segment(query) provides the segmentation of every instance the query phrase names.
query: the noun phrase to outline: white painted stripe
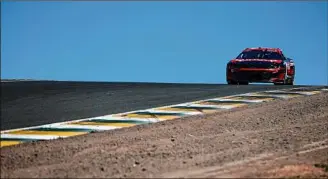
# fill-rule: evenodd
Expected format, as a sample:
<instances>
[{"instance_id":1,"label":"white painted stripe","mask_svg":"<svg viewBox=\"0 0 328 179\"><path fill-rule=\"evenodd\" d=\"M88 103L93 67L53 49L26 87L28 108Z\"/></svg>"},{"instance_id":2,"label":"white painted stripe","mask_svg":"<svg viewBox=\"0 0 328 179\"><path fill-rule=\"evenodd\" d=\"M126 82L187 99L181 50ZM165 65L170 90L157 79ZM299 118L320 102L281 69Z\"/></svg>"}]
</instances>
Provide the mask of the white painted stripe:
<instances>
[{"instance_id":1,"label":"white painted stripe","mask_svg":"<svg viewBox=\"0 0 328 179\"><path fill-rule=\"evenodd\" d=\"M318 93L316 92L307 92L309 91L305 92L304 91L300 92L290 91L285 91L279 90L281 91L272 91L274 92L270 91L264 92L267 93L274 93L278 92L278 93L293 94L308 95L312 95Z\"/></svg>"},{"instance_id":2,"label":"white painted stripe","mask_svg":"<svg viewBox=\"0 0 328 179\"><path fill-rule=\"evenodd\" d=\"M108 118L113 117L111 118L116 118L118 117L114 115L121 115L133 113L142 111L146 111L144 110L135 110L137 111L132 111L121 113L107 115L89 118L73 120L69 121L54 123L52 124L65 124L75 122L79 122L97 118ZM46 124L46 125L35 126L22 128L13 129L2 131L1 130L1 134L14 131L32 129L42 127L43 127L50 124ZM160 106L164 108L167 107L171 107L177 105L186 105L192 103L202 102L213 99L212 97L211 99L207 99L178 104L166 106ZM234 107L228 107L213 105L201 105L199 106L204 106L215 107L221 109L227 109L236 108ZM145 119L144 117L144 120L147 120L157 122L162 121L155 118L149 118ZM284 95L271 95L274 97L291 98L290 96ZM236 95L224 96L227 97L239 96L243 94L238 94ZM139 120L143 118L131 118L129 116L128 120L129 119ZM243 95L256 95L253 93L247 93ZM280 90L272 90L272 92L278 92L282 90ZM296 88L291 88L288 90L295 89L300 89L300 87ZM264 94L266 95L260 95L263 96L269 96L269 94ZM120 119L125 120L122 118L126 118L128 117L123 117ZM259 92L263 92L265 91L261 91ZM156 108L152 108L150 109L154 109Z\"/></svg>"},{"instance_id":3,"label":"white painted stripe","mask_svg":"<svg viewBox=\"0 0 328 179\"><path fill-rule=\"evenodd\" d=\"M83 129L100 130L110 130L118 128L119 128L121 127L109 126L105 126L89 125L77 125L63 124L55 125L52 124L44 126L48 128L59 129L63 129L72 128Z\"/></svg>"},{"instance_id":4,"label":"white painted stripe","mask_svg":"<svg viewBox=\"0 0 328 179\"><path fill-rule=\"evenodd\" d=\"M289 88L277 90L270 90L273 91L286 91L297 90L308 89L308 87L298 87L296 88Z\"/></svg>"},{"instance_id":5,"label":"white painted stripe","mask_svg":"<svg viewBox=\"0 0 328 179\"><path fill-rule=\"evenodd\" d=\"M193 107L207 107L214 108L218 110L221 109L220 106L216 105L212 105L202 104L194 104L199 102L197 102L189 104L188 105L188 106Z\"/></svg>"},{"instance_id":6,"label":"white painted stripe","mask_svg":"<svg viewBox=\"0 0 328 179\"><path fill-rule=\"evenodd\" d=\"M126 116L123 120L131 120L142 121L155 123L160 121L162 121L154 117L153 118L149 118L135 117L131 117Z\"/></svg>"},{"instance_id":7,"label":"white painted stripe","mask_svg":"<svg viewBox=\"0 0 328 179\"><path fill-rule=\"evenodd\" d=\"M208 107L214 107L218 109L230 109L235 108L240 106L235 106L234 104L228 105L220 105L222 104L214 105L209 105L197 104L193 104L193 106Z\"/></svg>"},{"instance_id":8,"label":"white painted stripe","mask_svg":"<svg viewBox=\"0 0 328 179\"><path fill-rule=\"evenodd\" d=\"M252 93L254 94L243 94L239 96L265 96L278 98L287 99L294 97L292 96L284 95L282 94L280 95L266 94Z\"/></svg>"},{"instance_id":9,"label":"white painted stripe","mask_svg":"<svg viewBox=\"0 0 328 179\"><path fill-rule=\"evenodd\" d=\"M56 139L60 137L56 135L29 135L13 134L1 134L1 138L6 139L14 138L27 139L45 140L47 140ZM63 136L62 138L64 138Z\"/></svg>"},{"instance_id":10,"label":"white painted stripe","mask_svg":"<svg viewBox=\"0 0 328 179\"><path fill-rule=\"evenodd\" d=\"M180 112L170 111L159 111L158 108L154 108L144 111L141 112L147 112L154 113L158 112L156 113L169 114L177 114L177 116L182 115L192 115L189 113L184 111Z\"/></svg>"},{"instance_id":11,"label":"white painted stripe","mask_svg":"<svg viewBox=\"0 0 328 179\"><path fill-rule=\"evenodd\" d=\"M171 114L168 112L175 113L183 113L183 115L195 115L202 114L202 112L196 111L186 111L180 110L177 108L173 109L172 109L169 111L164 110L160 109L152 109L149 111L154 112L164 113Z\"/></svg>"},{"instance_id":12,"label":"white painted stripe","mask_svg":"<svg viewBox=\"0 0 328 179\"><path fill-rule=\"evenodd\" d=\"M175 113L186 113L188 115L192 115L194 113L196 114L200 112L201 111L196 111L199 109L195 108L191 108L194 107L199 107L197 106L192 106L192 104L183 104L185 105L181 105L171 106L173 107L169 110ZM216 110L214 109L201 109L204 110ZM193 111L185 111L187 110L195 110ZM161 111L163 110L159 111L157 112L163 112ZM178 108L181 107L183 108ZM158 109L153 109L156 110ZM158 110L160 110L159 108Z\"/></svg>"},{"instance_id":13,"label":"white painted stripe","mask_svg":"<svg viewBox=\"0 0 328 179\"><path fill-rule=\"evenodd\" d=\"M225 109L231 109L236 108L241 106L223 106L220 108Z\"/></svg>"},{"instance_id":14,"label":"white painted stripe","mask_svg":"<svg viewBox=\"0 0 328 179\"><path fill-rule=\"evenodd\" d=\"M126 117L128 116L124 117L115 116L109 115L111 116L102 117L98 117L92 118L92 120L88 120L83 121L86 122L92 122L93 119L94 120L95 119L99 120L99 119L108 121L115 120L125 121L130 120L138 121L143 122L154 122L146 118L143 118L131 119L131 117Z\"/></svg>"},{"instance_id":15,"label":"white painted stripe","mask_svg":"<svg viewBox=\"0 0 328 179\"><path fill-rule=\"evenodd\" d=\"M179 104L171 107L210 107L217 108L217 106L209 105L203 105L195 104L193 103L197 103L196 102L192 103Z\"/></svg>"},{"instance_id":16,"label":"white painted stripe","mask_svg":"<svg viewBox=\"0 0 328 179\"><path fill-rule=\"evenodd\" d=\"M2 131L1 130L1 134L9 132L11 132L23 130L28 130L38 128L43 127L47 125L48 125L50 124L46 124L44 125L34 126L30 127L20 128L13 129ZM74 122L78 122L87 120L92 119L94 118L84 118L86 119L82 119L67 121L63 122L53 123L51 124L64 124Z\"/></svg>"},{"instance_id":17,"label":"white painted stripe","mask_svg":"<svg viewBox=\"0 0 328 179\"><path fill-rule=\"evenodd\" d=\"M227 102L231 101L235 102L239 102L244 103L242 102L257 103L263 102L266 100L257 100L259 99L253 100L248 100L234 99L217 98L215 98L210 101L223 101L221 102L229 101Z\"/></svg>"}]
</instances>

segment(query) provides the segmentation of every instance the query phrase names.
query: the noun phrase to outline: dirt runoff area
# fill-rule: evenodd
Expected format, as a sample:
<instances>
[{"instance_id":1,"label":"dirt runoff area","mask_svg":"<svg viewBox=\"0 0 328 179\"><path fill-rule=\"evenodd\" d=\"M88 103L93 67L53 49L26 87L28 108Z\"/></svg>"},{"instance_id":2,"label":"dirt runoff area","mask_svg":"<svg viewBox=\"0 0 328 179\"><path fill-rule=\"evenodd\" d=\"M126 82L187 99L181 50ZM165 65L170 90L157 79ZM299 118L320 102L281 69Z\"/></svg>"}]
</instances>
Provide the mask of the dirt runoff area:
<instances>
[{"instance_id":1,"label":"dirt runoff area","mask_svg":"<svg viewBox=\"0 0 328 179\"><path fill-rule=\"evenodd\" d=\"M150 125L143 125L116 130L103 132L57 140L22 144L22 145L1 148L1 177L71 177L196 177L306 177L327 177L328 151L328 92L320 94L306 97L295 98L288 100L279 100L240 108L229 111L223 111L204 116L197 116L167 121Z\"/></svg>"}]
</instances>

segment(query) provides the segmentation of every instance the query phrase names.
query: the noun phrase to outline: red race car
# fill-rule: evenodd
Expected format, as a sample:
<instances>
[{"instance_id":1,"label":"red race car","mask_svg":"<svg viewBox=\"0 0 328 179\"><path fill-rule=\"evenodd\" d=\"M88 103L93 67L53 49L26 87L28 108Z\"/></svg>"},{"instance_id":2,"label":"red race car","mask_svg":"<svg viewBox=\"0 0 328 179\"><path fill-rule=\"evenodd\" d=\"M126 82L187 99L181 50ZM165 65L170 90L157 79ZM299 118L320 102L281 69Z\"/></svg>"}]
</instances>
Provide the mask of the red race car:
<instances>
[{"instance_id":1,"label":"red race car","mask_svg":"<svg viewBox=\"0 0 328 179\"><path fill-rule=\"evenodd\" d=\"M238 56L227 63L226 70L226 79L228 84L242 84L247 85L250 83L273 83L276 85L282 84L283 85L294 85L295 69L295 65L292 59L285 57L281 49L277 48L263 48L259 47L257 48L247 48L241 52Z\"/></svg>"}]
</instances>

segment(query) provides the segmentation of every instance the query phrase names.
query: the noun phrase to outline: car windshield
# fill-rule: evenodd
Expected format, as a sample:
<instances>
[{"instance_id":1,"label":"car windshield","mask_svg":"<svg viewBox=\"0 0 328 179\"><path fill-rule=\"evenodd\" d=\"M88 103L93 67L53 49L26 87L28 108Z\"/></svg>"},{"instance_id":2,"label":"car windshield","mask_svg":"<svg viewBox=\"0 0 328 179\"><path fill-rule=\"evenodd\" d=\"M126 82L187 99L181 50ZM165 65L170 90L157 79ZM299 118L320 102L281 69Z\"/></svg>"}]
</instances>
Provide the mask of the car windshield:
<instances>
[{"instance_id":1,"label":"car windshield","mask_svg":"<svg viewBox=\"0 0 328 179\"><path fill-rule=\"evenodd\" d=\"M250 50L252 51L247 51L241 53L241 55L240 53L236 59L281 59L283 58L282 55L276 52L269 51L257 50Z\"/></svg>"}]
</instances>

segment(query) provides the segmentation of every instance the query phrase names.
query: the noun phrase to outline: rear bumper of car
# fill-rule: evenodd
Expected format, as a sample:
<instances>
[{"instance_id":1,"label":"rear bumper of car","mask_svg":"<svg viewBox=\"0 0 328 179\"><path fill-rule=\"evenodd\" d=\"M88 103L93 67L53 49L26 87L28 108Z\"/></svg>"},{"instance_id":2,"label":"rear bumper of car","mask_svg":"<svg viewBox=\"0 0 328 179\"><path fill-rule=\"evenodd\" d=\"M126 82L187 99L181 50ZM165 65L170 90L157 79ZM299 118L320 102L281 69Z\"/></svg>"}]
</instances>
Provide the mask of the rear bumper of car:
<instances>
[{"instance_id":1,"label":"rear bumper of car","mask_svg":"<svg viewBox=\"0 0 328 179\"><path fill-rule=\"evenodd\" d=\"M234 69L227 69L227 80L230 81L249 82L272 83L283 83L285 79L285 70L282 68L267 69L255 68L236 68Z\"/></svg>"}]
</instances>

